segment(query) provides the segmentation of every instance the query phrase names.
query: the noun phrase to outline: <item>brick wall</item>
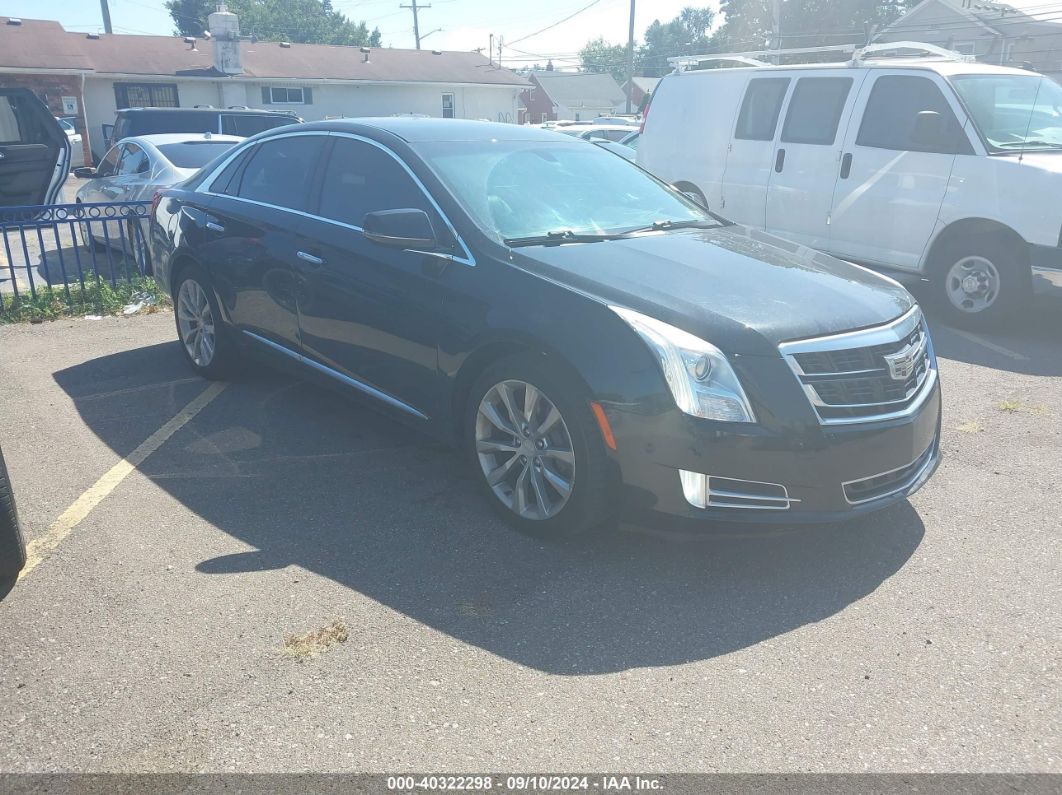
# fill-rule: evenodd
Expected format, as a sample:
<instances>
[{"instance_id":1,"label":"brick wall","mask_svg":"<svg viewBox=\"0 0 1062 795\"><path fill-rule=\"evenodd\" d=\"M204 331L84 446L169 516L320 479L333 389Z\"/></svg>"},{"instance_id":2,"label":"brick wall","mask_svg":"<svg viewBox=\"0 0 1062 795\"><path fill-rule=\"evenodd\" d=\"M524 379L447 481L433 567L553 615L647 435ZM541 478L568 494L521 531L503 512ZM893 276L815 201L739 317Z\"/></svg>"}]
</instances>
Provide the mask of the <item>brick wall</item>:
<instances>
[{"instance_id":1,"label":"brick wall","mask_svg":"<svg viewBox=\"0 0 1062 795\"><path fill-rule=\"evenodd\" d=\"M75 125L82 136L82 145L86 164L92 164L92 157L88 137L81 77L77 75L21 74L0 74L0 87L17 88L29 88L45 103L55 116L60 117L68 116L63 111L62 96L72 96L78 99L78 113Z\"/></svg>"}]
</instances>

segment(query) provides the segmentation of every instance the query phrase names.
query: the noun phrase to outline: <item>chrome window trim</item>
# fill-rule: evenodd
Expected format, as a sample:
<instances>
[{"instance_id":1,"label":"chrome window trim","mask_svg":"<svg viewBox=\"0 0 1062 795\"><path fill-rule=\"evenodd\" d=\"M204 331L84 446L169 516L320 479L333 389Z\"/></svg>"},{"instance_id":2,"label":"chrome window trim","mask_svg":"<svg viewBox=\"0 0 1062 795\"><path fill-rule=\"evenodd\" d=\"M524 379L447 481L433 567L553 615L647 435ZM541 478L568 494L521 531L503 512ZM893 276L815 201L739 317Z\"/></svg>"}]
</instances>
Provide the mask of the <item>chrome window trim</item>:
<instances>
[{"instance_id":1,"label":"chrome window trim","mask_svg":"<svg viewBox=\"0 0 1062 795\"><path fill-rule=\"evenodd\" d=\"M386 393L359 380L352 378L271 340L249 331L243 329L243 334L260 343L320 372L356 389L365 394L422 420L429 420L427 415L406 403Z\"/></svg>"},{"instance_id":2,"label":"chrome window trim","mask_svg":"<svg viewBox=\"0 0 1062 795\"><path fill-rule=\"evenodd\" d=\"M887 498L911 488L921 485L925 480L928 472L937 457L933 448L937 444L935 439L932 445L909 463L880 473L848 481L842 482L842 492L847 503L854 506L868 503ZM924 456L928 455L925 462L912 476L890 491L875 496L854 501L848 498L847 486L893 473L910 466Z\"/></svg>"},{"instance_id":3,"label":"chrome window trim","mask_svg":"<svg viewBox=\"0 0 1062 795\"><path fill-rule=\"evenodd\" d=\"M794 374L822 425L846 425L863 424L894 420L910 416L918 412L933 392L938 376L930 349L929 333L920 308L916 305L898 318L881 326L819 337L780 343L778 347L784 359ZM796 359L797 354L823 352L831 352L853 348L863 348L902 341L920 326L923 330L922 353L926 360L925 372L913 389L902 399L868 404L829 404L822 401L813 386L819 379L820 374L806 374ZM906 408L863 416L849 417L822 417L818 408L855 409L867 409L879 406L886 407L911 400L914 395L914 400ZM835 378L840 376L859 377L866 371L853 371L849 373L832 374Z\"/></svg>"},{"instance_id":4,"label":"chrome window trim","mask_svg":"<svg viewBox=\"0 0 1062 795\"><path fill-rule=\"evenodd\" d=\"M299 215L315 221L320 221L361 233L365 232L362 227L298 210L212 191L213 182L230 163L242 153L267 142L284 138L306 136L343 137L369 144L383 151L400 165L435 210L463 251L464 256L407 249L411 253L430 254L474 268L476 261L469 248L450 220L423 183L399 155L382 143L358 134L334 131L310 131L295 131L271 136L248 145L239 146L199 183L194 192L216 197L228 199Z\"/></svg>"}]
</instances>

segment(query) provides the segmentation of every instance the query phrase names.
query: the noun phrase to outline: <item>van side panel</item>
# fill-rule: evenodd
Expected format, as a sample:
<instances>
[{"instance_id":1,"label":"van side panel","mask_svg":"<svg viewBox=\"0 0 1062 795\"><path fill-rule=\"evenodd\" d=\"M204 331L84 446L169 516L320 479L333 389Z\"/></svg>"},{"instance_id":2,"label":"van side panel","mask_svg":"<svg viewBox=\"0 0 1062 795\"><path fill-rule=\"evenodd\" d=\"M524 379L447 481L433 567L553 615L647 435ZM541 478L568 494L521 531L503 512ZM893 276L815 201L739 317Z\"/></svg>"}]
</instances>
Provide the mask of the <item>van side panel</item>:
<instances>
[{"instance_id":1,"label":"van side panel","mask_svg":"<svg viewBox=\"0 0 1062 795\"><path fill-rule=\"evenodd\" d=\"M638 149L637 163L667 182L690 182L702 192L713 210L719 210L722 199L722 184L728 149L735 119L751 69L719 69L676 73L667 76L658 84Z\"/></svg>"}]
</instances>

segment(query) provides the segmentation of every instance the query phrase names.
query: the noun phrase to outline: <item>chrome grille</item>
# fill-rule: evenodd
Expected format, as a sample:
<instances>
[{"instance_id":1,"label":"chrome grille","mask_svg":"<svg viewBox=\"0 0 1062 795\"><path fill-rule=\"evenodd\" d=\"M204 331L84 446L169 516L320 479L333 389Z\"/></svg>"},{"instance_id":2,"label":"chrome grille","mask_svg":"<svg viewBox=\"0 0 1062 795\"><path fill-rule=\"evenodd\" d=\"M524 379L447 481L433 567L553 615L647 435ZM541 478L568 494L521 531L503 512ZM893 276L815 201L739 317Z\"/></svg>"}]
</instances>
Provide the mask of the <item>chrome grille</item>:
<instances>
[{"instance_id":1,"label":"chrome grille","mask_svg":"<svg viewBox=\"0 0 1062 795\"><path fill-rule=\"evenodd\" d=\"M781 344L780 350L798 379L823 424L839 424L888 419L914 411L930 391L936 377L928 331L917 306L898 319L886 325L864 330Z\"/></svg>"},{"instance_id":2,"label":"chrome grille","mask_svg":"<svg viewBox=\"0 0 1062 795\"><path fill-rule=\"evenodd\" d=\"M925 474L932 461L934 449L931 445L920 457L906 466L867 478L844 483L843 487L846 500L851 504L855 505L883 498L910 488Z\"/></svg>"}]
</instances>

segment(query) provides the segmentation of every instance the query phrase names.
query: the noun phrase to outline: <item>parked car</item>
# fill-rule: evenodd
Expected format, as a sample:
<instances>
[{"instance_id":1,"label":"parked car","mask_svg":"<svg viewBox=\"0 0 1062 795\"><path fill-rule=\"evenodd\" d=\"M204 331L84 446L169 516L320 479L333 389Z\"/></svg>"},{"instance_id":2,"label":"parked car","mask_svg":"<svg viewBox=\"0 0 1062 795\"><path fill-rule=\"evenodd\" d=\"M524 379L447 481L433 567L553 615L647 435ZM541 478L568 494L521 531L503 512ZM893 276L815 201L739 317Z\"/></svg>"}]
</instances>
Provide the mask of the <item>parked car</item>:
<instances>
[{"instance_id":1,"label":"parked car","mask_svg":"<svg viewBox=\"0 0 1062 795\"><path fill-rule=\"evenodd\" d=\"M104 155L116 142L129 137L170 133L205 133L249 137L266 130L303 121L294 112L241 108L230 108L224 109L204 107L186 108L169 108L148 107L144 108L128 108L117 110L114 125L103 125L103 137L104 145L100 151L93 150L94 162L100 163Z\"/></svg>"},{"instance_id":2,"label":"parked car","mask_svg":"<svg viewBox=\"0 0 1062 795\"><path fill-rule=\"evenodd\" d=\"M1 448L0 450L0 597L8 590L26 563L26 552L15 503L15 499Z\"/></svg>"},{"instance_id":3,"label":"parked car","mask_svg":"<svg viewBox=\"0 0 1062 795\"><path fill-rule=\"evenodd\" d=\"M71 155L70 168L76 168L84 165L84 158L83 139L80 133L78 133L74 124L67 120L62 118L56 117L57 122L67 137L70 147Z\"/></svg>"},{"instance_id":4,"label":"parked car","mask_svg":"<svg viewBox=\"0 0 1062 795\"><path fill-rule=\"evenodd\" d=\"M50 111L31 90L20 88L0 88L0 207L50 204L56 200L69 172L71 149L68 139Z\"/></svg>"},{"instance_id":5,"label":"parked car","mask_svg":"<svg viewBox=\"0 0 1062 795\"><path fill-rule=\"evenodd\" d=\"M124 139L110 149L97 168L87 167L75 169L75 176L87 180L77 192L76 203L150 201L157 191L186 179L244 139L236 136L182 133L138 136ZM104 241L95 233L102 230L90 222L81 222L82 241L87 245L100 246L107 242L112 247L133 251L137 240L146 240L147 220L130 218L123 233L108 237ZM133 224L140 224L139 234Z\"/></svg>"},{"instance_id":6,"label":"parked car","mask_svg":"<svg viewBox=\"0 0 1062 795\"><path fill-rule=\"evenodd\" d=\"M833 521L889 505L919 489L939 463L940 396L930 335L915 300L899 284L881 275L719 218L623 158L548 131L512 125L455 120L366 119L314 123L262 134L158 199L150 235L156 280L174 298L178 339L191 369L207 378L223 378L246 351L293 365L304 373L370 398L382 409L466 450L484 496L513 524L532 533L574 533L597 524L619 509L631 522Z\"/></svg>"},{"instance_id":7,"label":"parked car","mask_svg":"<svg viewBox=\"0 0 1062 795\"><path fill-rule=\"evenodd\" d=\"M636 151L640 140L641 134L641 130L635 130L618 142Z\"/></svg>"},{"instance_id":8,"label":"parked car","mask_svg":"<svg viewBox=\"0 0 1062 795\"><path fill-rule=\"evenodd\" d=\"M557 132L587 140L599 139L617 142L628 136L631 132L631 127L627 125L615 124L573 124L569 125L558 126L553 129Z\"/></svg>"},{"instance_id":9,"label":"parked car","mask_svg":"<svg viewBox=\"0 0 1062 795\"><path fill-rule=\"evenodd\" d=\"M652 99L638 153L638 163L669 182L702 195L708 207L733 219L854 262L929 278L941 312L952 322L986 326L1021 312L1028 303L1034 282L1062 285L1062 216L1057 199L1062 189L1062 87L1043 75L945 57L880 59L863 57L846 64L744 67L675 72L662 79Z\"/></svg>"}]
</instances>

